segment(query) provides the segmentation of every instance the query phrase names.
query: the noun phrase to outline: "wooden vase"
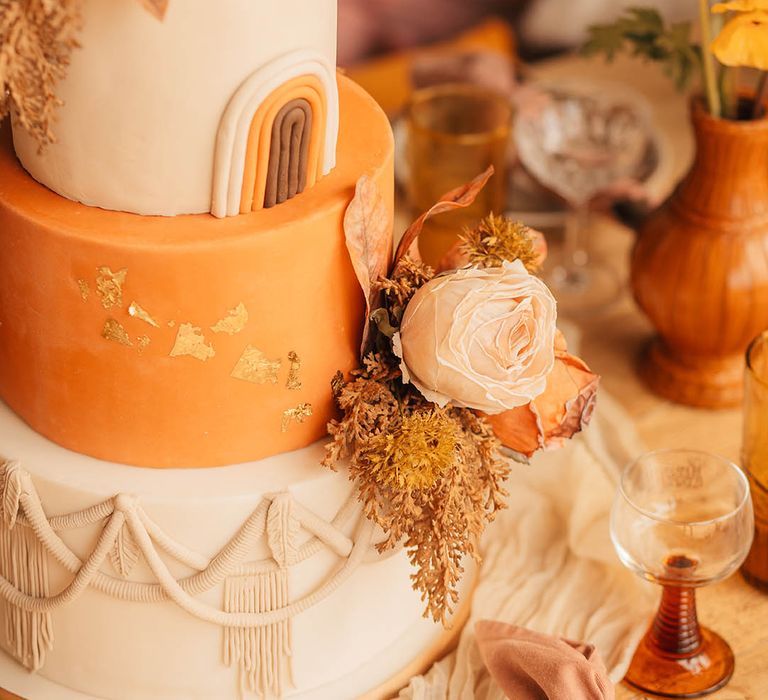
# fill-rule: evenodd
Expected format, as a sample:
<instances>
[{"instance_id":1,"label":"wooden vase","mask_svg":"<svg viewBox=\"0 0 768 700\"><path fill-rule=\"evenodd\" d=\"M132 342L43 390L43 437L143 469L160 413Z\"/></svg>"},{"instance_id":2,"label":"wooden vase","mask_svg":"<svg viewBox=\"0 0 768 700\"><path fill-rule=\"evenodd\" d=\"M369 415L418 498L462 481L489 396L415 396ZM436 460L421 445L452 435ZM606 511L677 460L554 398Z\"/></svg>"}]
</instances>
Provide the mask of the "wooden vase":
<instances>
[{"instance_id":1,"label":"wooden vase","mask_svg":"<svg viewBox=\"0 0 768 700\"><path fill-rule=\"evenodd\" d=\"M640 231L631 260L631 282L636 301L659 333L646 350L640 362L640 373L653 391L675 402L700 407L715 408L739 405L743 392L744 354L751 340L768 326L768 119L743 121L712 118L699 100L692 101L691 115L696 141L696 158L689 172L664 205L647 219Z\"/></svg>"}]
</instances>

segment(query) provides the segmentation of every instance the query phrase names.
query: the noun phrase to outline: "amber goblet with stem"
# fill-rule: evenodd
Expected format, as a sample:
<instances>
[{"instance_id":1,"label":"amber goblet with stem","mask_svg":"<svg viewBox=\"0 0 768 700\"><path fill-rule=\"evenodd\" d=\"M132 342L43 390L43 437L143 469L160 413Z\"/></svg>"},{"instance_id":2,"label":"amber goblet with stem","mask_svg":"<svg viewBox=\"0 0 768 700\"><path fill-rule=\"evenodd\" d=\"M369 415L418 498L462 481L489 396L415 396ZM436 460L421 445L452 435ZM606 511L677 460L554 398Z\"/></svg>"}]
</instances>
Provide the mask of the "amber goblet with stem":
<instances>
[{"instance_id":1,"label":"amber goblet with stem","mask_svg":"<svg viewBox=\"0 0 768 700\"><path fill-rule=\"evenodd\" d=\"M640 576L662 586L661 602L653 622L639 645L625 680L640 689L661 696L679 698L700 697L723 687L734 671L734 655L726 640L698 623L696 607L696 588L716 583L733 573L744 561L752 542L754 522L748 481L740 469L726 459L703 452L688 450L662 450L645 455L629 465L623 473L611 513L611 536L622 563Z\"/></svg>"}]
</instances>

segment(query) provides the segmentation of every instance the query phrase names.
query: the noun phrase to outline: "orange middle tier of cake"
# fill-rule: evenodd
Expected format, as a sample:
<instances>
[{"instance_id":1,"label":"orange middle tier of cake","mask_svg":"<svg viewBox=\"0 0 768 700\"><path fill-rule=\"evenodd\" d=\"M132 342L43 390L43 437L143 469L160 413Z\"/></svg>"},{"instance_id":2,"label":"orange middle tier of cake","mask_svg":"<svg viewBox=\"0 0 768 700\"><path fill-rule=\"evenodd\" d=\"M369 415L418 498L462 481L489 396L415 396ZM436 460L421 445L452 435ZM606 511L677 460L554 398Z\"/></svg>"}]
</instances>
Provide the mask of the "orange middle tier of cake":
<instances>
[{"instance_id":1,"label":"orange middle tier of cake","mask_svg":"<svg viewBox=\"0 0 768 700\"><path fill-rule=\"evenodd\" d=\"M336 169L307 192L274 208L220 220L210 215L147 217L89 207L64 199L33 180L15 159L7 126L0 147L0 397L39 433L72 450L106 460L147 467L207 467L250 461L308 445L322 436L333 413L330 381L336 372L356 367L365 306L344 244L343 217L358 178L366 173L376 181L390 210L393 202L393 145L389 125L376 103L351 81L339 77L341 125Z\"/></svg>"}]
</instances>

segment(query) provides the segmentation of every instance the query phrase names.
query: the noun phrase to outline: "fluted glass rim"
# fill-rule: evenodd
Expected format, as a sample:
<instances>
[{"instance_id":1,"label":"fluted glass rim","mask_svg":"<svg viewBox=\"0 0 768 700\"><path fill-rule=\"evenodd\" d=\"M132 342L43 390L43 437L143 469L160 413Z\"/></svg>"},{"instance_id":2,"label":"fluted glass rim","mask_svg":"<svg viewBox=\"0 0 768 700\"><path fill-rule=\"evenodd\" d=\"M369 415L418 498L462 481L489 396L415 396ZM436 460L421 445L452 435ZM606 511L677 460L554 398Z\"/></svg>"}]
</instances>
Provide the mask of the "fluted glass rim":
<instances>
[{"instance_id":1,"label":"fluted glass rim","mask_svg":"<svg viewBox=\"0 0 768 700\"><path fill-rule=\"evenodd\" d=\"M731 519L748 505L751 497L749 480L743 469L734 462L718 454L697 449L681 448L665 448L646 452L629 461L622 471L617 492L629 506L645 517L657 522L675 526L685 525L692 527L707 526ZM725 465L736 474L738 482L742 485L742 496L737 505L728 512L714 518L692 521L683 521L662 517L637 504L628 494L625 488L625 482L631 470L641 462L649 458L670 455L675 453L701 456L716 460Z\"/></svg>"},{"instance_id":2,"label":"fluted glass rim","mask_svg":"<svg viewBox=\"0 0 768 700\"><path fill-rule=\"evenodd\" d=\"M405 111L410 128L427 135L434 140L464 145L480 145L511 136L515 114L514 104L502 94L490 88L468 83L451 82L420 88L414 92ZM503 109L508 117L492 128L462 133L447 133L424 124L418 117L417 110L436 98L459 95L482 99Z\"/></svg>"},{"instance_id":3,"label":"fluted glass rim","mask_svg":"<svg viewBox=\"0 0 768 700\"><path fill-rule=\"evenodd\" d=\"M641 121L647 134L648 139L656 142L657 148L659 146L656 136L654 111L648 97L642 91L615 79L591 78L575 80L571 79L566 80L558 79L540 81L536 83L537 88L556 99L566 100L581 99L589 99L595 101L604 106L626 105L631 108L633 112ZM534 112L522 111L516 115L516 122L534 122L539 120L540 116Z\"/></svg>"}]
</instances>

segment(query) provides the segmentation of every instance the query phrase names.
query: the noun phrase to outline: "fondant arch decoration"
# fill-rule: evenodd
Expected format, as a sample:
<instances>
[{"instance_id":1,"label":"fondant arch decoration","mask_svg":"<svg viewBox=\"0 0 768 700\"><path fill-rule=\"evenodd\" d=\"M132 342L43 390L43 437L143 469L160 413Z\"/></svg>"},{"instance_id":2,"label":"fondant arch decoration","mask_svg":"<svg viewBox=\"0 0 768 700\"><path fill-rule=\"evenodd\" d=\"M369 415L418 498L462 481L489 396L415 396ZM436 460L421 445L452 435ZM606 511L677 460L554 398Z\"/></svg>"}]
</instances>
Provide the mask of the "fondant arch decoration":
<instances>
[{"instance_id":1,"label":"fondant arch decoration","mask_svg":"<svg viewBox=\"0 0 768 700\"><path fill-rule=\"evenodd\" d=\"M218 217L232 216L278 202L311 186L335 166L339 121L338 91L334 69L321 54L308 50L301 50L285 55L260 68L247 78L231 99L221 119L216 141L211 213Z\"/></svg>"},{"instance_id":2,"label":"fondant arch decoration","mask_svg":"<svg viewBox=\"0 0 768 700\"><path fill-rule=\"evenodd\" d=\"M304 185L310 187L324 174L320 154L327 118L327 102L321 81L314 75L304 75L287 82L271 93L258 109L251 122L245 160L239 212L243 213L285 201L278 194L279 189L289 189L291 196L304 189ZM290 180L295 180L292 188Z\"/></svg>"}]
</instances>

